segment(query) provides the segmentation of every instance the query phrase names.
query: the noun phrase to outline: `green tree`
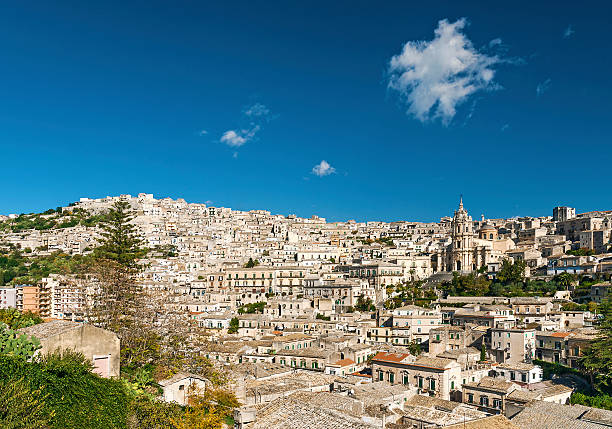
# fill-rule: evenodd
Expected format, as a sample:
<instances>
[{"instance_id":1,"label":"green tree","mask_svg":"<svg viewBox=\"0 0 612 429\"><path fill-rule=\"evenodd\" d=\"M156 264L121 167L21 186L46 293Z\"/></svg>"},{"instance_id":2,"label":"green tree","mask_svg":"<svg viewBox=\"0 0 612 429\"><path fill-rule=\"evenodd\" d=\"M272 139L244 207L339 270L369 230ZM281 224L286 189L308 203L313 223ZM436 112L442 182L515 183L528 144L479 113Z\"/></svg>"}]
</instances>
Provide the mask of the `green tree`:
<instances>
[{"instance_id":1,"label":"green tree","mask_svg":"<svg viewBox=\"0 0 612 429\"><path fill-rule=\"evenodd\" d=\"M582 366L590 377L592 385L599 391L603 393L608 393L612 392L612 307L609 299L601 303L600 308L601 313L604 317L598 328L599 337L592 341L591 345L584 353L580 361Z\"/></svg>"},{"instance_id":2,"label":"green tree","mask_svg":"<svg viewBox=\"0 0 612 429\"><path fill-rule=\"evenodd\" d=\"M131 212L129 204L123 200L115 203L108 213L105 219L100 225L102 230L100 242L100 246L95 249L94 253L97 257L114 261L125 266L132 268L136 267L137 260L141 258L147 253L143 246L143 241L138 233L135 225L131 222L135 217Z\"/></svg>"},{"instance_id":3,"label":"green tree","mask_svg":"<svg viewBox=\"0 0 612 429\"><path fill-rule=\"evenodd\" d=\"M100 222L101 234L100 244L93 252L94 258L83 267L83 290L95 290L95 295L92 300L93 304L88 309L88 319L96 326L111 330L121 338L121 365L131 367L144 365L159 357L162 337L151 327L155 326L156 313L151 304L152 297L146 294L137 279L137 275L140 269L138 262L147 253L136 227L133 223L134 215L126 201L116 202Z\"/></svg>"},{"instance_id":4,"label":"green tree","mask_svg":"<svg viewBox=\"0 0 612 429\"><path fill-rule=\"evenodd\" d=\"M241 314L253 314L257 313L262 314L267 303L264 301L258 301L258 302L246 304L238 308L238 313Z\"/></svg>"},{"instance_id":5,"label":"green tree","mask_svg":"<svg viewBox=\"0 0 612 429\"><path fill-rule=\"evenodd\" d=\"M497 280L503 284L506 285L513 283L523 282L525 274L526 264L524 260L519 260L512 262L506 258L502 263L502 265L496 277Z\"/></svg>"},{"instance_id":6,"label":"green tree","mask_svg":"<svg viewBox=\"0 0 612 429\"><path fill-rule=\"evenodd\" d=\"M237 333L239 328L239 322L238 318L235 317L230 320L229 328L228 329L228 333L231 334Z\"/></svg>"},{"instance_id":7,"label":"green tree","mask_svg":"<svg viewBox=\"0 0 612 429\"><path fill-rule=\"evenodd\" d=\"M251 258L249 258L249 261L243 266L246 268L253 268L258 265L259 265L259 261L258 260L254 260Z\"/></svg>"},{"instance_id":8,"label":"green tree","mask_svg":"<svg viewBox=\"0 0 612 429\"><path fill-rule=\"evenodd\" d=\"M21 312L14 308L10 308L6 309L0 309L0 322L5 323L9 328L14 329L19 329L27 327L44 322L43 321L42 318L37 314L30 312L31 311Z\"/></svg>"},{"instance_id":9,"label":"green tree","mask_svg":"<svg viewBox=\"0 0 612 429\"><path fill-rule=\"evenodd\" d=\"M357 310L361 312L367 312L374 311L376 310L375 306L373 302L370 298L364 299L364 297L363 296L359 296L356 303L354 307Z\"/></svg>"},{"instance_id":10,"label":"green tree","mask_svg":"<svg viewBox=\"0 0 612 429\"><path fill-rule=\"evenodd\" d=\"M553 279L557 284L561 286L565 289L567 290L571 285L575 278L572 274L565 272L554 277Z\"/></svg>"},{"instance_id":11,"label":"green tree","mask_svg":"<svg viewBox=\"0 0 612 429\"><path fill-rule=\"evenodd\" d=\"M480 356L480 361L486 361L486 346L484 340L483 340L481 345Z\"/></svg>"},{"instance_id":12,"label":"green tree","mask_svg":"<svg viewBox=\"0 0 612 429\"><path fill-rule=\"evenodd\" d=\"M408 345L408 349L411 354L415 356L417 356L422 352L421 345L415 341L413 341Z\"/></svg>"}]
</instances>

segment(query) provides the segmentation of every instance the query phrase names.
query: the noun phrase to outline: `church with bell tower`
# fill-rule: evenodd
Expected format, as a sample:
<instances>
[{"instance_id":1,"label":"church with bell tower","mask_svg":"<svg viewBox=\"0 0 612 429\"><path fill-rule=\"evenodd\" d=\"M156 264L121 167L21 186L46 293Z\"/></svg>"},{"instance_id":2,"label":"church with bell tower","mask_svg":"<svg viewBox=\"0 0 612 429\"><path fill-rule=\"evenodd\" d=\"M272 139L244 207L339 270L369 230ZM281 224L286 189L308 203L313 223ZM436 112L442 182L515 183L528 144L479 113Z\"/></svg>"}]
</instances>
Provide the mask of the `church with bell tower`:
<instances>
[{"instance_id":1,"label":"church with bell tower","mask_svg":"<svg viewBox=\"0 0 612 429\"><path fill-rule=\"evenodd\" d=\"M437 271L456 272L472 272L477 270L484 265L491 261L500 259L500 253L494 247L494 241L479 239L474 231L474 223L463 204L463 197L460 198L459 206L455 211L451 222L450 241L438 254L437 263Z\"/></svg>"},{"instance_id":2,"label":"church with bell tower","mask_svg":"<svg viewBox=\"0 0 612 429\"><path fill-rule=\"evenodd\" d=\"M450 257L447 263L447 271L470 271L478 269L473 262L473 241L474 237L473 228L473 222L467 211L464 209L462 197L461 197L458 209L454 212L454 216L451 225L452 230L451 235L452 239Z\"/></svg>"}]
</instances>

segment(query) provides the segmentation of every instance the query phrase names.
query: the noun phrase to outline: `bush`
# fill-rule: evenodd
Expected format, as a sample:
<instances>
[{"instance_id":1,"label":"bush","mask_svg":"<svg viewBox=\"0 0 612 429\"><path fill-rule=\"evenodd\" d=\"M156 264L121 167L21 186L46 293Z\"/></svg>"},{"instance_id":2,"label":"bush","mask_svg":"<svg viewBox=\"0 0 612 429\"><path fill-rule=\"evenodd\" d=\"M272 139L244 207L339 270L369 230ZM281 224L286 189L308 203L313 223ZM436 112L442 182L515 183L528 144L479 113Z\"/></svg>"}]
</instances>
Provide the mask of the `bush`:
<instances>
[{"instance_id":1,"label":"bush","mask_svg":"<svg viewBox=\"0 0 612 429\"><path fill-rule=\"evenodd\" d=\"M609 410L612 410L612 396L604 394L593 395L588 395L582 392L574 392L570 398L570 404L577 404Z\"/></svg>"},{"instance_id":2,"label":"bush","mask_svg":"<svg viewBox=\"0 0 612 429\"><path fill-rule=\"evenodd\" d=\"M53 429L81 428L96 429L126 428L127 408L127 396L120 381L101 378L91 372L91 364L80 354L65 351L63 355L48 355L36 362L27 362L19 358L0 354L0 379L9 384L25 381L32 394L31 399L41 401L44 405L44 414L50 416L48 428Z\"/></svg>"},{"instance_id":3,"label":"bush","mask_svg":"<svg viewBox=\"0 0 612 429\"><path fill-rule=\"evenodd\" d=\"M533 364L540 366L543 370L543 379L550 379L554 375L561 376L559 375L571 374L579 376L584 378L584 375L580 373L580 371L558 363L553 363L536 359L534 359Z\"/></svg>"},{"instance_id":4,"label":"bush","mask_svg":"<svg viewBox=\"0 0 612 429\"><path fill-rule=\"evenodd\" d=\"M4 381L0 382L0 426L5 429L35 429L48 428L49 420L53 415L48 415L45 409L45 401L48 394L44 394L39 390L32 390L27 382L23 378L11 381Z\"/></svg>"}]
</instances>

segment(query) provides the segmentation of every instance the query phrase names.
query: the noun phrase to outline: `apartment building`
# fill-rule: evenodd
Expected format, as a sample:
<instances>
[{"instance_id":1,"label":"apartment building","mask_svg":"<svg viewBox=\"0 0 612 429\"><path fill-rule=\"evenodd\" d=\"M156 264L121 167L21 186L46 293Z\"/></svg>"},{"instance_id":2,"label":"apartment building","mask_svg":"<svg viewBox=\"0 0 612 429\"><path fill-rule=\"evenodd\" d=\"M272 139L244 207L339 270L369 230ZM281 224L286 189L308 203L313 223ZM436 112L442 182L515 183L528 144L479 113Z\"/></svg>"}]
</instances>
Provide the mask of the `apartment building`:
<instances>
[{"instance_id":1,"label":"apartment building","mask_svg":"<svg viewBox=\"0 0 612 429\"><path fill-rule=\"evenodd\" d=\"M17 307L17 292L16 288L12 287L0 287L0 309L15 308Z\"/></svg>"},{"instance_id":2,"label":"apartment building","mask_svg":"<svg viewBox=\"0 0 612 429\"><path fill-rule=\"evenodd\" d=\"M470 304L456 310L451 318L454 325L463 326L470 324L493 328L509 328L515 326L516 320L514 312L510 307L501 305L490 305Z\"/></svg>"},{"instance_id":3,"label":"apartment building","mask_svg":"<svg viewBox=\"0 0 612 429\"><path fill-rule=\"evenodd\" d=\"M479 410L485 411L494 414L501 414L505 413L506 409L508 395L520 388L517 384L505 380L488 377L483 377L480 381L467 383L463 385L463 402L467 404L477 406Z\"/></svg>"},{"instance_id":4,"label":"apartment building","mask_svg":"<svg viewBox=\"0 0 612 429\"><path fill-rule=\"evenodd\" d=\"M514 329L492 328L490 332L489 354L498 362L503 363L515 363L535 358L536 344L536 335L534 329Z\"/></svg>"},{"instance_id":5,"label":"apartment building","mask_svg":"<svg viewBox=\"0 0 612 429\"><path fill-rule=\"evenodd\" d=\"M496 375L502 377L507 380L528 388L533 384L538 383L543 381L543 371L540 366L523 362L518 362L514 363L502 363L496 366L494 371Z\"/></svg>"},{"instance_id":6,"label":"apartment building","mask_svg":"<svg viewBox=\"0 0 612 429\"><path fill-rule=\"evenodd\" d=\"M430 309L412 305L409 305L392 310L392 326L394 341L395 344L407 344L411 342L422 343L429 339L430 331L442 325L442 314L439 310Z\"/></svg>"},{"instance_id":7,"label":"apartment building","mask_svg":"<svg viewBox=\"0 0 612 429\"><path fill-rule=\"evenodd\" d=\"M571 332L538 332L536 338L536 352L535 354L537 359L555 363L560 363L565 364L567 361L566 356L567 358L566 338L570 336Z\"/></svg>"},{"instance_id":8,"label":"apartment building","mask_svg":"<svg viewBox=\"0 0 612 429\"><path fill-rule=\"evenodd\" d=\"M378 352L371 360L373 381L385 381L392 385L401 384L410 387L416 387L419 393L426 394L443 399L450 400L451 391L460 389L461 367L456 361L450 359L434 358L423 356L415 357L409 354Z\"/></svg>"}]
</instances>

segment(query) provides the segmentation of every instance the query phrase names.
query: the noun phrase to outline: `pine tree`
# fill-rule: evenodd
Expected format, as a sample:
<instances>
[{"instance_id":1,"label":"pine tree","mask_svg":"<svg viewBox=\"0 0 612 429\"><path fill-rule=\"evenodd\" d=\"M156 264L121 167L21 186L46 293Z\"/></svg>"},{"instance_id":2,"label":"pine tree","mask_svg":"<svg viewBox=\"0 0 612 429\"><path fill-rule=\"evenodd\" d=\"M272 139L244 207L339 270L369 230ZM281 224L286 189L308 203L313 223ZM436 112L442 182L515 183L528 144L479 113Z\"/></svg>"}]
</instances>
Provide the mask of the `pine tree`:
<instances>
[{"instance_id":1,"label":"pine tree","mask_svg":"<svg viewBox=\"0 0 612 429\"><path fill-rule=\"evenodd\" d=\"M135 268L138 259L142 258L146 254L146 250L142 247L143 241L140 237L135 226L131 222L135 216L131 213L129 203L122 201L115 203L108 213L105 220L101 223L102 233L101 231L102 239L99 240L100 246L95 249L94 253L97 257L113 261L130 268Z\"/></svg>"},{"instance_id":2,"label":"pine tree","mask_svg":"<svg viewBox=\"0 0 612 429\"><path fill-rule=\"evenodd\" d=\"M480 357L480 361L486 361L486 346L484 341L483 339L481 346Z\"/></svg>"}]
</instances>

